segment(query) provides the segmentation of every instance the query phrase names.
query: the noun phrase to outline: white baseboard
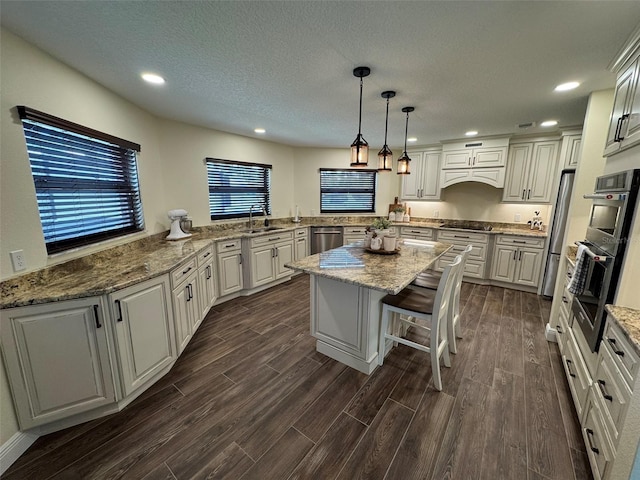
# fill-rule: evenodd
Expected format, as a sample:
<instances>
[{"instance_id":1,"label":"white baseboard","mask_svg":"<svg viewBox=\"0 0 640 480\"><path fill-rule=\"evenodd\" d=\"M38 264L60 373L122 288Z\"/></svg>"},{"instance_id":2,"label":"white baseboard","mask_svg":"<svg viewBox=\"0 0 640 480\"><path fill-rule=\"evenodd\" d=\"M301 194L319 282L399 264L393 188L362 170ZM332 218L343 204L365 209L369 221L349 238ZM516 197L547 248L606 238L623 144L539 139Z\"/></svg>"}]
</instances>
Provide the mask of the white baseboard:
<instances>
[{"instance_id":1,"label":"white baseboard","mask_svg":"<svg viewBox=\"0 0 640 480\"><path fill-rule=\"evenodd\" d=\"M37 434L18 431L6 442L0 446L0 475L4 473L39 437Z\"/></svg>"}]
</instances>

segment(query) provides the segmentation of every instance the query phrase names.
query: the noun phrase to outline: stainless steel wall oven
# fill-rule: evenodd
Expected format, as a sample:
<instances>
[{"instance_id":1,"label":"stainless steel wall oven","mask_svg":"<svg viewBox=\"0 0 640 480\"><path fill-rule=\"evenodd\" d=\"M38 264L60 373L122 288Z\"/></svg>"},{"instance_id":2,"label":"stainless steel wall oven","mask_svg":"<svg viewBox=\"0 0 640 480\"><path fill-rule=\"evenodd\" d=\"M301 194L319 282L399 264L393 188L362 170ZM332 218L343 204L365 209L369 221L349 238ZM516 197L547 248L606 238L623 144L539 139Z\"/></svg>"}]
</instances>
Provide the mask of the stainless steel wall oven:
<instances>
[{"instance_id":1,"label":"stainless steel wall oven","mask_svg":"<svg viewBox=\"0 0 640 480\"><path fill-rule=\"evenodd\" d=\"M586 274L584 290L574 296L572 310L578 323L586 338L592 351L597 352L599 347L606 318L604 309L605 305L613 302L624 260L626 248L628 242L640 184L640 169L621 172L597 178L595 192L583 196L593 201L585 241L581 243L587 247L584 266Z\"/></svg>"}]
</instances>

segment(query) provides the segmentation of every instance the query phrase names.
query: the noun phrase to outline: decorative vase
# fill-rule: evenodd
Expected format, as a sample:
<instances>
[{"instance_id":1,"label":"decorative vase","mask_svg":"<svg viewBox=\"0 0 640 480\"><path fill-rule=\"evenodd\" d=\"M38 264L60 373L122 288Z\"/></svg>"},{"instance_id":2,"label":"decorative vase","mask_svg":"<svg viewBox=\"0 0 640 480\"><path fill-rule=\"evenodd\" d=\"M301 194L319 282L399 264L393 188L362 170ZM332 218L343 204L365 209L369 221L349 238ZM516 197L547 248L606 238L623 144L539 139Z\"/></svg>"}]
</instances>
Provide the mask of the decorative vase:
<instances>
[{"instance_id":1,"label":"decorative vase","mask_svg":"<svg viewBox=\"0 0 640 480\"><path fill-rule=\"evenodd\" d=\"M396 248L396 237L392 236L385 236L383 239L383 247L385 251L394 251Z\"/></svg>"},{"instance_id":2,"label":"decorative vase","mask_svg":"<svg viewBox=\"0 0 640 480\"><path fill-rule=\"evenodd\" d=\"M403 222L408 222L406 223L410 222L410 217L408 213L405 213L403 217Z\"/></svg>"},{"instance_id":3,"label":"decorative vase","mask_svg":"<svg viewBox=\"0 0 640 480\"><path fill-rule=\"evenodd\" d=\"M388 220L391 221L396 221L396 216L395 212L390 212L388 215Z\"/></svg>"},{"instance_id":4,"label":"decorative vase","mask_svg":"<svg viewBox=\"0 0 640 480\"><path fill-rule=\"evenodd\" d=\"M371 243L371 247L369 247L373 250L379 250L382 246L382 238L379 236L372 238Z\"/></svg>"}]
</instances>

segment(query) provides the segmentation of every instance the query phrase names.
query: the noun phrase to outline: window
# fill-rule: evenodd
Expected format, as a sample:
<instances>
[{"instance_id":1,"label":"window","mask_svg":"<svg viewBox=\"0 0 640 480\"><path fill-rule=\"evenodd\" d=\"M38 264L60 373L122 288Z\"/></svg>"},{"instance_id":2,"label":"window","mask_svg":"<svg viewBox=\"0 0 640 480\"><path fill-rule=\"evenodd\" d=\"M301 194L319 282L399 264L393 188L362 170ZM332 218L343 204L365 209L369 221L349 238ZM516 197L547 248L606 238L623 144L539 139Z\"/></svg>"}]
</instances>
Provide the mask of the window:
<instances>
[{"instance_id":1,"label":"window","mask_svg":"<svg viewBox=\"0 0 640 480\"><path fill-rule=\"evenodd\" d=\"M321 213L375 213L375 206L376 170L324 169L320 169Z\"/></svg>"},{"instance_id":2,"label":"window","mask_svg":"<svg viewBox=\"0 0 640 480\"><path fill-rule=\"evenodd\" d=\"M136 153L140 151L140 145L22 106L17 106L18 112L22 122L36 191L36 195L47 252L51 254L144 230L144 221L138 181Z\"/></svg>"},{"instance_id":3,"label":"window","mask_svg":"<svg viewBox=\"0 0 640 480\"><path fill-rule=\"evenodd\" d=\"M209 201L211 220L248 217L251 209L254 214L263 215L271 215L270 189L271 181L271 165L206 158L209 193Z\"/></svg>"}]
</instances>

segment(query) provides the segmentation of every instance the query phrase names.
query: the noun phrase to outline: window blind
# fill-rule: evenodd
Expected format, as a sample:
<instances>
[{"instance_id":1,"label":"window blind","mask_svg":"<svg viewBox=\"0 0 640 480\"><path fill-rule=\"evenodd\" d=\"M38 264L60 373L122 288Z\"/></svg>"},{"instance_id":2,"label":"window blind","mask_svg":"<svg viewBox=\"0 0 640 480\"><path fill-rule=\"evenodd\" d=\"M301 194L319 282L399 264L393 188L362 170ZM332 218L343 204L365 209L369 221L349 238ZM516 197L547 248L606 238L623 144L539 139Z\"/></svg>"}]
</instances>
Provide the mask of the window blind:
<instances>
[{"instance_id":1,"label":"window blind","mask_svg":"<svg viewBox=\"0 0 640 480\"><path fill-rule=\"evenodd\" d=\"M271 165L207 158L206 160L209 191L209 203L211 220L248 217L252 206L254 215L271 215L271 200L270 196L271 180Z\"/></svg>"},{"instance_id":2,"label":"window blind","mask_svg":"<svg viewBox=\"0 0 640 480\"><path fill-rule=\"evenodd\" d=\"M36 195L47 252L50 254L143 230L144 220L138 180L136 150L129 147L138 145L128 142L123 146L73 131L76 124L68 123L71 130L63 129L64 121L56 118L56 127L30 119L28 113L19 110L23 120L23 128L36 191ZM41 120L46 120L46 115L39 112ZM118 140L105 134L107 138Z\"/></svg>"},{"instance_id":3,"label":"window blind","mask_svg":"<svg viewBox=\"0 0 640 480\"><path fill-rule=\"evenodd\" d=\"M375 213L376 170L324 169L320 169L321 209L321 213Z\"/></svg>"}]
</instances>

